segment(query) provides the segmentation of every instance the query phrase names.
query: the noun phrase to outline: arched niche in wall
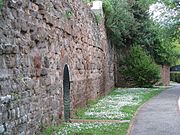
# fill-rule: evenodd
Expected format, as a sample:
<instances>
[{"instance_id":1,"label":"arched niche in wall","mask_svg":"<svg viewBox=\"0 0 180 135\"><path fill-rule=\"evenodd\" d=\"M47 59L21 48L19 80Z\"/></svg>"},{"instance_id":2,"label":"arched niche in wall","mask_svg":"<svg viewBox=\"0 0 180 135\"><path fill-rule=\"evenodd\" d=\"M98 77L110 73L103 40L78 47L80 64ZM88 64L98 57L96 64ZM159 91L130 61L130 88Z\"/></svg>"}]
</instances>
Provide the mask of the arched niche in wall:
<instances>
[{"instance_id":1,"label":"arched niche in wall","mask_svg":"<svg viewBox=\"0 0 180 135\"><path fill-rule=\"evenodd\" d=\"M70 119L70 82L69 69L67 64L65 64L63 74L63 95L64 109L64 119L65 121L69 121Z\"/></svg>"}]
</instances>

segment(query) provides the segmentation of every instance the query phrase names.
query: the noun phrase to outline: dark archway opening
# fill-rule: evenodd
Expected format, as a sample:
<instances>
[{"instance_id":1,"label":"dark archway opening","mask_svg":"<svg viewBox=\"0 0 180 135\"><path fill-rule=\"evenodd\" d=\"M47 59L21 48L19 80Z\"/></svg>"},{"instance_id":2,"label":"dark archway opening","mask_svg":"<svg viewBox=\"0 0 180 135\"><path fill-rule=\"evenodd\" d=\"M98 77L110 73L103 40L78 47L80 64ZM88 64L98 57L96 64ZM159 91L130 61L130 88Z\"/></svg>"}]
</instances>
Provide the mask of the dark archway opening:
<instances>
[{"instance_id":1,"label":"dark archway opening","mask_svg":"<svg viewBox=\"0 0 180 135\"><path fill-rule=\"evenodd\" d=\"M63 95L64 109L64 119L66 122L70 120L70 83L69 70L67 64L66 64L64 68L63 81Z\"/></svg>"}]
</instances>

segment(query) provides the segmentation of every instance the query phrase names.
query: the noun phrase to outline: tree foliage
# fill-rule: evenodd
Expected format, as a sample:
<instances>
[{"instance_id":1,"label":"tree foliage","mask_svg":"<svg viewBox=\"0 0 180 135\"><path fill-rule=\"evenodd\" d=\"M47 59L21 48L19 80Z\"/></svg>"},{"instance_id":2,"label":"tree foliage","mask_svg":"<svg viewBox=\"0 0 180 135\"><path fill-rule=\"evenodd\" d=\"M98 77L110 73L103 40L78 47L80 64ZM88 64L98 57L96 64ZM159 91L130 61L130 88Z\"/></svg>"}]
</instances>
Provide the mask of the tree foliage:
<instances>
[{"instance_id":1,"label":"tree foliage","mask_svg":"<svg viewBox=\"0 0 180 135\"><path fill-rule=\"evenodd\" d=\"M135 20L133 17L132 13L130 12L130 8L128 4L127 0L104 0L103 5L105 16L105 24L107 32L108 38L117 46L125 46L127 42L127 39L131 39L131 32L134 27L133 26L135 22Z\"/></svg>"},{"instance_id":2,"label":"tree foliage","mask_svg":"<svg viewBox=\"0 0 180 135\"><path fill-rule=\"evenodd\" d=\"M173 41L166 28L160 28L160 26L158 24L151 22L151 24L149 24L147 30L145 31L149 31L149 34L145 36L145 37L143 41L145 42L143 46L146 51L153 57L157 64L162 65L171 65L175 63L176 61L176 52L174 51L175 45L174 46ZM140 41L141 40L137 41L140 45Z\"/></svg>"},{"instance_id":3,"label":"tree foliage","mask_svg":"<svg viewBox=\"0 0 180 135\"><path fill-rule=\"evenodd\" d=\"M104 0L103 3L104 10L105 16L105 23L108 37L112 44L117 45L115 46L120 48L124 47L128 48L131 46L135 44L141 45L155 60L157 64L168 65L170 65L174 63L175 58L175 54L173 50L173 45L171 44L174 39L177 39L177 24L172 25L167 27L163 27L159 24L151 19L149 13L148 14L149 6L157 1L153 0L148 0L150 1L144 0Z\"/></svg>"},{"instance_id":4,"label":"tree foliage","mask_svg":"<svg viewBox=\"0 0 180 135\"><path fill-rule=\"evenodd\" d=\"M180 72L171 72L170 75L170 80L176 82L180 83Z\"/></svg>"},{"instance_id":5,"label":"tree foliage","mask_svg":"<svg viewBox=\"0 0 180 135\"><path fill-rule=\"evenodd\" d=\"M157 16L155 15L152 16L153 20L159 23L165 28L166 28L167 32L171 38L172 40L176 40L176 39L180 40L180 36L179 38L180 32L180 28L179 30L180 22L180 13L179 15L180 9L180 1L176 0L160 0L154 4L152 5L155 6L156 6L155 13L158 12L158 14L161 14ZM153 14L152 12L151 14ZM156 16L156 18L154 17Z\"/></svg>"}]
</instances>

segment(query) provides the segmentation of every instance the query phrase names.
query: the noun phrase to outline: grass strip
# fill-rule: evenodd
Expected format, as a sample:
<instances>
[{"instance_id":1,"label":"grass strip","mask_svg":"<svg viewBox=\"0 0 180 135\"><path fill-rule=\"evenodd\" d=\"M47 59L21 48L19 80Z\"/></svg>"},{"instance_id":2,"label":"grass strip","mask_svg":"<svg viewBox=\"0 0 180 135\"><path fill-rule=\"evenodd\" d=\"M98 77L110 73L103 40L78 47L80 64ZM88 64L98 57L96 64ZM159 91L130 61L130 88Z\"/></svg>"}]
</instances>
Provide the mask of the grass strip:
<instances>
[{"instance_id":1,"label":"grass strip","mask_svg":"<svg viewBox=\"0 0 180 135\"><path fill-rule=\"evenodd\" d=\"M105 97L101 99L96 100L92 102L91 100L90 104L85 108L81 108L77 109L76 114L75 112L76 118L77 119L90 119L105 120L103 119L112 120L130 120L137 109L140 106L145 102L162 91L162 88L147 88L149 89L143 88L138 88L134 89L133 88L129 89L117 89L113 91L108 95Z\"/></svg>"},{"instance_id":2,"label":"grass strip","mask_svg":"<svg viewBox=\"0 0 180 135\"><path fill-rule=\"evenodd\" d=\"M117 123L64 123L66 124L61 124L61 126L55 128L50 127L46 129L47 130L40 135L111 135L109 134L116 135L124 135L126 132L126 130L123 130L128 128L128 123L119 124Z\"/></svg>"},{"instance_id":3,"label":"grass strip","mask_svg":"<svg viewBox=\"0 0 180 135\"><path fill-rule=\"evenodd\" d=\"M87 106L88 107L77 109L76 114L76 118L81 119L90 119L99 120L97 119L106 120L131 120L134 114L139 107L150 99L154 96L160 93L164 88L130 88L124 89L120 88L114 90L106 96L93 101L90 101ZM93 123L64 123L57 127L49 127L44 130L41 135L112 135L126 135L129 125L129 123L112 123L114 122L107 123L95 122ZM89 116L87 112L91 112L97 114L99 113L104 115L101 117L103 115L93 115ZM108 110L105 115L101 112L106 112L104 111ZM118 115L121 114L123 115ZM108 117L103 117L106 116Z\"/></svg>"}]
</instances>

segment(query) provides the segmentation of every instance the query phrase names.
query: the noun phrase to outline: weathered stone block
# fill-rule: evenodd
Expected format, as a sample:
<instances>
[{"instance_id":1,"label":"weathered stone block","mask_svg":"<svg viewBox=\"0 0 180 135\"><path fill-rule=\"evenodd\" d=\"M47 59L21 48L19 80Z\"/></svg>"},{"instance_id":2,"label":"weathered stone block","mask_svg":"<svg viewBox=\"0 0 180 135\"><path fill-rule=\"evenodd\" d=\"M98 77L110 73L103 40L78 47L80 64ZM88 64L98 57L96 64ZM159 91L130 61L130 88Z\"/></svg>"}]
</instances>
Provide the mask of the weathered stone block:
<instances>
[{"instance_id":1,"label":"weathered stone block","mask_svg":"<svg viewBox=\"0 0 180 135\"><path fill-rule=\"evenodd\" d=\"M52 16L50 14L46 13L43 17L44 21L45 19L46 24L50 26L51 27L54 25Z\"/></svg>"},{"instance_id":2,"label":"weathered stone block","mask_svg":"<svg viewBox=\"0 0 180 135\"><path fill-rule=\"evenodd\" d=\"M11 117L14 121L16 118L16 111L17 110L13 109L11 111Z\"/></svg>"},{"instance_id":3,"label":"weathered stone block","mask_svg":"<svg viewBox=\"0 0 180 135\"><path fill-rule=\"evenodd\" d=\"M6 95L8 96L2 96L0 97L0 101L4 104L6 104L10 102L12 98L12 96L10 95Z\"/></svg>"},{"instance_id":4,"label":"weathered stone block","mask_svg":"<svg viewBox=\"0 0 180 135\"><path fill-rule=\"evenodd\" d=\"M16 67L16 56L14 55L6 55L5 58L6 65L9 69L10 68Z\"/></svg>"},{"instance_id":5,"label":"weathered stone block","mask_svg":"<svg viewBox=\"0 0 180 135\"><path fill-rule=\"evenodd\" d=\"M46 9L46 5L42 3L45 1L41 0L34 0L31 2L33 2L39 6L39 10L45 10Z\"/></svg>"},{"instance_id":6,"label":"weathered stone block","mask_svg":"<svg viewBox=\"0 0 180 135\"><path fill-rule=\"evenodd\" d=\"M51 82L51 78L49 77L42 77L41 79L40 77L40 82L42 86L46 86L46 87L52 84Z\"/></svg>"},{"instance_id":7,"label":"weathered stone block","mask_svg":"<svg viewBox=\"0 0 180 135\"><path fill-rule=\"evenodd\" d=\"M39 75L43 76L47 76L48 74L48 73L47 69L43 68L41 71L41 74Z\"/></svg>"},{"instance_id":8,"label":"weathered stone block","mask_svg":"<svg viewBox=\"0 0 180 135\"><path fill-rule=\"evenodd\" d=\"M33 64L36 69L40 69L41 67L41 58L37 53L37 55L33 57Z\"/></svg>"},{"instance_id":9,"label":"weathered stone block","mask_svg":"<svg viewBox=\"0 0 180 135\"><path fill-rule=\"evenodd\" d=\"M24 130L23 132L19 133L19 135L26 135Z\"/></svg>"},{"instance_id":10,"label":"weathered stone block","mask_svg":"<svg viewBox=\"0 0 180 135\"><path fill-rule=\"evenodd\" d=\"M5 54L14 54L18 53L18 46L17 45L7 44L0 44L0 53Z\"/></svg>"},{"instance_id":11,"label":"weathered stone block","mask_svg":"<svg viewBox=\"0 0 180 135\"><path fill-rule=\"evenodd\" d=\"M5 69L6 67L5 60L4 56L0 56L0 69Z\"/></svg>"},{"instance_id":12,"label":"weathered stone block","mask_svg":"<svg viewBox=\"0 0 180 135\"><path fill-rule=\"evenodd\" d=\"M4 125L0 125L0 134L3 134L5 132L5 128Z\"/></svg>"},{"instance_id":13,"label":"weathered stone block","mask_svg":"<svg viewBox=\"0 0 180 135\"><path fill-rule=\"evenodd\" d=\"M33 3L30 3L29 6L30 9L37 12L39 10L39 6Z\"/></svg>"},{"instance_id":14,"label":"weathered stone block","mask_svg":"<svg viewBox=\"0 0 180 135\"><path fill-rule=\"evenodd\" d=\"M21 21L21 33L24 34L28 32L29 28L28 26L27 28L27 24L26 21Z\"/></svg>"},{"instance_id":15,"label":"weathered stone block","mask_svg":"<svg viewBox=\"0 0 180 135\"><path fill-rule=\"evenodd\" d=\"M2 113L2 114L3 120L2 118L3 122L5 122L9 120L9 113L6 109L6 111Z\"/></svg>"},{"instance_id":16,"label":"weathered stone block","mask_svg":"<svg viewBox=\"0 0 180 135\"><path fill-rule=\"evenodd\" d=\"M0 124L1 126L2 122L2 109L0 109L0 121L1 119Z\"/></svg>"},{"instance_id":17,"label":"weathered stone block","mask_svg":"<svg viewBox=\"0 0 180 135\"><path fill-rule=\"evenodd\" d=\"M8 6L8 7L16 9L20 8L22 5L22 1L18 0L11 0L13 1L9 1Z\"/></svg>"},{"instance_id":18,"label":"weathered stone block","mask_svg":"<svg viewBox=\"0 0 180 135\"><path fill-rule=\"evenodd\" d=\"M28 119L27 115L24 115L21 119L22 123L26 123Z\"/></svg>"}]
</instances>

